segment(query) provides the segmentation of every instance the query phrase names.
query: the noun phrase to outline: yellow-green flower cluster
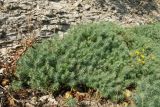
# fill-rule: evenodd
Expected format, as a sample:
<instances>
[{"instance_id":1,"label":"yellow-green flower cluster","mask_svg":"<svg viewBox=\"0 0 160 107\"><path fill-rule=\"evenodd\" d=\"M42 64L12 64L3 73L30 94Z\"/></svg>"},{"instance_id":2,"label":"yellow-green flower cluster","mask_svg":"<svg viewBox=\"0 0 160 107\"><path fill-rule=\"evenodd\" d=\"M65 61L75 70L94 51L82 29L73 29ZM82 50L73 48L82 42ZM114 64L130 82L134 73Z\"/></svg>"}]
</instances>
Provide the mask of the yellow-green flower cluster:
<instances>
[{"instance_id":1,"label":"yellow-green flower cluster","mask_svg":"<svg viewBox=\"0 0 160 107\"><path fill-rule=\"evenodd\" d=\"M148 60L154 60L155 58L154 54L152 53L148 55L145 53L145 49L138 49L140 50L136 50L130 53L130 56L135 59L137 60L135 61L139 64L140 64L144 65L147 61Z\"/></svg>"},{"instance_id":2,"label":"yellow-green flower cluster","mask_svg":"<svg viewBox=\"0 0 160 107\"><path fill-rule=\"evenodd\" d=\"M135 50L135 51L130 53L130 56L136 59L136 60L139 64L143 64L144 66L145 62L145 50L143 49L139 50Z\"/></svg>"}]
</instances>

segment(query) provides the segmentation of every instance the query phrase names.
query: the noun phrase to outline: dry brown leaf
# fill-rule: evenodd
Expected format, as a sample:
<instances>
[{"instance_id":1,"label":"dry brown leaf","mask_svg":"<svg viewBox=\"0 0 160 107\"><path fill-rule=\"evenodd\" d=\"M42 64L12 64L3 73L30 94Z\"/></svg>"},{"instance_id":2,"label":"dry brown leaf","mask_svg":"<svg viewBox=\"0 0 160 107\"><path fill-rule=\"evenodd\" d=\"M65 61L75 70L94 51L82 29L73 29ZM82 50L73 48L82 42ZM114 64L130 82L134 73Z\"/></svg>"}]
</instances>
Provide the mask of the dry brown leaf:
<instances>
[{"instance_id":1,"label":"dry brown leaf","mask_svg":"<svg viewBox=\"0 0 160 107\"><path fill-rule=\"evenodd\" d=\"M126 98L130 98L132 96L132 92L129 90L125 90L124 94Z\"/></svg>"},{"instance_id":2,"label":"dry brown leaf","mask_svg":"<svg viewBox=\"0 0 160 107\"><path fill-rule=\"evenodd\" d=\"M75 96L79 102L80 101L81 101L85 99L90 97L91 96L87 93L84 93L76 92Z\"/></svg>"},{"instance_id":3,"label":"dry brown leaf","mask_svg":"<svg viewBox=\"0 0 160 107\"><path fill-rule=\"evenodd\" d=\"M3 79L1 85L4 87L8 85L9 85L9 80L7 79Z\"/></svg>"},{"instance_id":4,"label":"dry brown leaf","mask_svg":"<svg viewBox=\"0 0 160 107\"><path fill-rule=\"evenodd\" d=\"M129 104L127 102L123 102L122 106L123 104L123 107L128 107Z\"/></svg>"},{"instance_id":5,"label":"dry brown leaf","mask_svg":"<svg viewBox=\"0 0 160 107\"><path fill-rule=\"evenodd\" d=\"M64 98L66 99L74 97L73 96L71 92L69 91L65 93Z\"/></svg>"},{"instance_id":6,"label":"dry brown leaf","mask_svg":"<svg viewBox=\"0 0 160 107\"><path fill-rule=\"evenodd\" d=\"M8 103L10 107L16 107L16 105L14 99L10 97L8 97Z\"/></svg>"}]
</instances>

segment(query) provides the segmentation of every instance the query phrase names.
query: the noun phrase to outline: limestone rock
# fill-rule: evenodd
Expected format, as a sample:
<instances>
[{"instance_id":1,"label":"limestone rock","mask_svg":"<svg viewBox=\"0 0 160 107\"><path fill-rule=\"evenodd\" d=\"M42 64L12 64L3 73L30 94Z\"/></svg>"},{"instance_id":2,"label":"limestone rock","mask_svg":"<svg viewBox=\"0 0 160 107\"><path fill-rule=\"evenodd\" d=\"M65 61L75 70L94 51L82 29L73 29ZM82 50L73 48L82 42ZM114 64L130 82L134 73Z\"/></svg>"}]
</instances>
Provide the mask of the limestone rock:
<instances>
[{"instance_id":1,"label":"limestone rock","mask_svg":"<svg viewBox=\"0 0 160 107\"><path fill-rule=\"evenodd\" d=\"M114 1L110 2L110 0L95 0L88 1L78 0L0 0L2 11L0 11L0 38L6 38L8 40L14 40L19 39L24 36L31 35L34 31L35 33L36 31L35 36L48 36L48 34L56 33L60 31L61 32L65 32L70 26L85 22L102 21L116 21L120 23L125 24L132 23L136 25L145 24L143 23L147 22L148 17L142 18L138 16L134 18L134 15L130 14L129 15L129 11L132 10L131 5L127 5L125 9L121 8L127 4L123 3L120 3L118 8L118 2ZM145 12L134 9L133 10L136 10L135 13L140 14L145 14ZM159 16L154 16L156 20L159 20ZM122 16L121 12L122 13L124 13L127 12L127 13ZM158 15L159 14L154 11L156 15ZM124 17L128 17L127 19Z\"/></svg>"}]
</instances>

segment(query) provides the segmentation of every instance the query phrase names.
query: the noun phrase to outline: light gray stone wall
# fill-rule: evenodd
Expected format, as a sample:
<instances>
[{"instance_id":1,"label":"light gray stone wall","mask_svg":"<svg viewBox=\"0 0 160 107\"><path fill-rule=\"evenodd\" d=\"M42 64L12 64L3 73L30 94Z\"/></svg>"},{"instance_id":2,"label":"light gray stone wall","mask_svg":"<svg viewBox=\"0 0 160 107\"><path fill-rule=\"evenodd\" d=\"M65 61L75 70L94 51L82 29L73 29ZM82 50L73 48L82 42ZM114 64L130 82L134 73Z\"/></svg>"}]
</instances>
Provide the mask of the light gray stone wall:
<instances>
[{"instance_id":1,"label":"light gray stone wall","mask_svg":"<svg viewBox=\"0 0 160 107\"><path fill-rule=\"evenodd\" d=\"M65 32L71 25L75 25L75 24L84 22L101 21L99 20L108 21L117 21L123 23L121 24L134 23L139 24L143 24L148 20L148 16L143 14L143 17L132 14L128 14L128 9L132 10L130 6L123 3L118 5L115 3L108 0L104 3L100 1L106 1L104 0L91 0L100 5L93 6L96 4L83 2L85 0L0 0L0 42L6 40L15 40L23 38L27 36L50 36L54 34L55 33L61 32ZM127 6L125 7L122 6ZM102 8L99 7L104 7Z\"/></svg>"},{"instance_id":2,"label":"light gray stone wall","mask_svg":"<svg viewBox=\"0 0 160 107\"><path fill-rule=\"evenodd\" d=\"M64 31L71 25L69 24L73 21L71 19L66 21L66 19L69 19L69 14L66 14L69 12L66 7L66 4L59 2L44 0L4 0L3 3L0 8L1 8L0 13L0 39L14 40L17 39L23 38L24 36L31 35L39 36L52 35L57 32L60 31Z\"/></svg>"}]
</instances>

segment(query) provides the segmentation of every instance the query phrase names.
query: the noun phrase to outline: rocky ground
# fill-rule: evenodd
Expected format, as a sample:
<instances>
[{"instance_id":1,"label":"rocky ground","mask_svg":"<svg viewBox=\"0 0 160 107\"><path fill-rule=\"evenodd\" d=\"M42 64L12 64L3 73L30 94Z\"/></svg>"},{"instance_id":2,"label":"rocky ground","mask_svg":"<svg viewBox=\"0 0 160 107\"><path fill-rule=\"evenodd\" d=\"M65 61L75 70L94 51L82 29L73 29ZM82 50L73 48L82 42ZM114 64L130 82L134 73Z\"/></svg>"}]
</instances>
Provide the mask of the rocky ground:
<instances>
[{"instance_id":1,"label":"rocky ground","mask_svg":"<svg viewBox=\"0 0 160 107\"><path fill-rule=\"evenodd\" d=\"M141 0L143 1L135 0L76 0L0 0L0 99L2 103L4 97L6 101L11 101L7 103L15 107L14 101L20 102L18 100L14 99L12 95L10 95L8 88L13 78L17 78L13 75L9 75L15 73L16 66L16 62L18 59L26 50L29 47L35 42L41 38L47 38L53 36L56 32L62 37L65 32L71 26L83 23L88 23L98 21L110 21L118 23L124 26L128 26L141 25L155 22L160 20L160 5L159 1L153 2L155 1L149 1ZM26 106L31 107L41 104L47 106L46 104L57 105L59 102L54 99L53 96L46 94L35 98L34 94L22 103ZM93 100L88 104L92 107L96 107L105 106L103 107L112 106L117 106L111 102L111 104L107 102L108 106L100 104ZM89 102L85 100L85 104ZM0 103L0 107L3 105ZM122 107L122 105L117 105Z\"/></svg>"},{"instance_id":2,"label":"rocky ground","mask_svg":"<svg viewBox=\"0 0 160 107\"><path fill-rule=\"evenodd\" d=\"M77 24L96 21L111 21L123 24L124 25L142 25L146 23L150 23L156 20L160 20L159 12L159 5L151 1L149 2L142 0L139 3L139 0L89 0L34 0L1 0L0 13L0 38L4 40L16 40L30 35L39 36L50 36L54 34L55 33L59 33L64 32L71 26Z\"/></svg>"}]
</instances>

